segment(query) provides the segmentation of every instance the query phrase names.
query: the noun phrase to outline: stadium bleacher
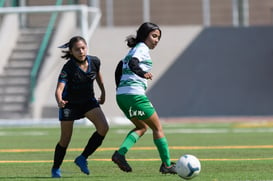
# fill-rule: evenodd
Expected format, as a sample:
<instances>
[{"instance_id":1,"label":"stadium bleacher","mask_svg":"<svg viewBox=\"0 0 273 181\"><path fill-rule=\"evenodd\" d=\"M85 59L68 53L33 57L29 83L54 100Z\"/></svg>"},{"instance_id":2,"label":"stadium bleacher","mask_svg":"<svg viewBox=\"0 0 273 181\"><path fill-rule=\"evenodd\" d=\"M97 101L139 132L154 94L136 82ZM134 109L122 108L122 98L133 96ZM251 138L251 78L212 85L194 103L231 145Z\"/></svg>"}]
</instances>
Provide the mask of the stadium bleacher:
<instances>
[{"instance_id":1,"label":"stadium bleacher","mask_svg":"<svg viewBox=\"0 0 273 181\"><path fill-rule=\"evenodd\" d=\"M255 104L246 106L244 110L232 106L232 98L220 111L219 103L210 103L212 91L197 93L195 87L190 86L192 77L198 85L208 84L207 89L212 88L212 83L205 83L205 71L209 72L210 77L213 70L209 69L212 65L216 66L215 62L211 62L206 66L199 66L204 75L202 79L198 80L191 73L195 72L190 68L194 68L192 64L200 64L200 54L212 45L208 36L214 37L218 44L214 46L229 49L230 55L226 51L216 54L208 49L206 56L222 60L223 64L218 66L224 66L232 58L234 65L238 63L238 67L247 66L257 67L259 71L270 66L270 55L264 55L265 51L270 51L270 43L256 47L246 43L252 36L269 41L265 36L270 36L271 29L262 27L250 28L232 28L231 5L229 1L221 2L211 0L211 28L202 28L202 1L176 0L167 1L162 0L162 4L151 1L151 20L157 23L162 27L163 35L161 42L157 48L151 52L154 62L154 70L155 79L151 82L148 94L152 99L160 114L167 117L174 116L209 115L234 114L271 114L268 107L254 110ZM55 47L66 41L72 36L80 33L76 23L77 19L73 13L62 13L59 17L56 26L44 59L35 93L36 99L32 104L28 102L28 93L21 96L15 92L12 97L5 96L2 91L0 97L0 118L16 117L41 118L57 118L57 113L54 92L58 71L64 62L60 58L60 50ZM100 4L102 15L100 27L96 30L89 43L90 53L99 56L102 61L102 69L107 90L107 101L103 107L107 116L112 118L123 116L115 102L115 89L113 75L114 68L118 60L123 57L128 50L124 42L126 35L134 34L138 25L142 20L141 15L142 1L114 1L114 24L111 28L107 26L106 11L106 1L102 0ZM271 24L271 10L273 3L268 0L261 2L249 1L249 26L260 25L267 26ZM50 13L27 14L24 30L13 28L14 34L18 39L10 41L10 47L17 47L12 42L20 42L19 37L28 31L33 37L37 29L45 28L50 18ZM182 96L183 86L173 90L172 96L179 97L184 105L164 107L167 100L161 96L168 93L163 87L173 82L173 73L180 78L173 83L181 80L188 88L187 93ZM0 66L1 74L0 79L1 87L8 88L6 82L13 82L7 79L2 81L2 77L8 75L7 71L13 66L11 52L3 51L7 53L3 57L8 56L9 62L1 61ZM250 96L255 97L256 105L262 104L267 105L264 101L271 101L260 88L248 92L244 89L248 93L239 93L245 96L244 99L250 101ZM259 76L254 79L253 86L260 84L265 88L269 80L266 73L262 75L255 73ZM236 51L241 48L238 46L243 46L242 50L247 51L246 53L256 53L250 55L251 65L246 63L243 56L237 56ZM34 1L28 0L26 6L54 5L55 1ZM237 77L236 86L251 86L242 83L249 80L241 76L238 72L233 72L232 77ZM27 92L22 88L18 88L19 83L24 86L28 85L27 80L16 79L15 91ZM241 40L234 47L229 44L221 44L221 42L235 37ZM12 101L18 109L9 113L6 108L1 112L1 107L6 106ZM229 92L237 102L242 96ZM76 3L87 5L92 1L83 0ZM24 70L30 62L21 62ZM0 40L6 37L6 33L0 33ZM0 24L4 23L3 19L5 15L1 15ZM180 61L191 62L188 64L183 63L180 68ZM223 69L227 72L231 72L227 66ZM191 96L196 96L197 102L193 101ZM262 57L259 63L255 62L258 57ZM16 49L10 48L13 52L16 56ZM222 84L228 80L222 77ZM62 4L74 3L71 0ZM5 46L0 41L0 48ZM254 93L265 96L258 97ZM223 28L216 29L217 25ZM5 26L0 26L2 31ZM24 75L18 75L21 79ZM258 94L260 90L264 94ZM217 101L222 100L218 96ZM40 37L34 39L39 41ZM214 92L213 96L218 95ZM198 44L199 48L195 49ZM21 106L17 107L22 102Z\"/></svg>"}]
</instances>

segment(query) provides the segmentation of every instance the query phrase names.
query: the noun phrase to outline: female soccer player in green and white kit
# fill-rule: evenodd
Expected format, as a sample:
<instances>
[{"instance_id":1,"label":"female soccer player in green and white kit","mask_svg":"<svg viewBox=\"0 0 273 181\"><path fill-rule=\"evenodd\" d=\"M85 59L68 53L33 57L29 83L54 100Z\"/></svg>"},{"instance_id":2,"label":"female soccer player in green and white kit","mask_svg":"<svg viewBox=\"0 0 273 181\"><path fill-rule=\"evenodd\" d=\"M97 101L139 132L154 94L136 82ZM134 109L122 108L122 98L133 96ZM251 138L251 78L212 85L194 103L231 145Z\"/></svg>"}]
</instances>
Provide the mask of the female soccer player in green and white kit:
<instances>
[{"instance_id":1,"label":"female soccer player in green and white kit","mask_svg":"<svg viewBox=\"0 0 273 181\"><path fill-rule=\"evenodd\" d=\"M128 47L132 48L123 60L119 62L115 72L116 83L117 87L116 98L119 107L135 126L128 134L118 150L112 155L112 161L118 165L120 169L126 172L131 172L132 169L125 159L125 155L128 151L147 130L149 126L152 129L154 142L158 150L162 162L159 171L164 174L169 173L176 174L175 163L171 162L167 139L164 134L163 129L158 116L153 106L145 94L145 91L147 87L147 80L152 78L150 71L152 67L152 61L149 52L150 49L154 49L158 43L161 37L161 30L157 25L149 22L146 22L141 25L137 31L136 37L130 36L126 39Z\"/></svg>"}]
</instances>

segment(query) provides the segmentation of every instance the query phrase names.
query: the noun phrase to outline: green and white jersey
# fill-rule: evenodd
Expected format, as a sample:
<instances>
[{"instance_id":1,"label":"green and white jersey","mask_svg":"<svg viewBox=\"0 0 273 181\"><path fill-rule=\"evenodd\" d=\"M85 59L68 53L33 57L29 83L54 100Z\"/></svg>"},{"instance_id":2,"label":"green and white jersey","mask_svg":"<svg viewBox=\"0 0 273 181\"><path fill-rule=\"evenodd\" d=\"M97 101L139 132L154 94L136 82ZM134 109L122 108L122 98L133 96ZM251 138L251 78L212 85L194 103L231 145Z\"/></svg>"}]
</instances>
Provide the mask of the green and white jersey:
<instances>
[{"instance_id":1,"label":"green and white jersey","mask_svg":"<svg viewBox=\"0 0 273 181\"><path fill-rule=\"evenodd\" d=\"M145 95L145 91L147 88L147 79L141 77L136 74L130 70L128 63L133 57L138 59L139 61L139 65L142 69L143 71L148 72L151 70L152 66L152 61L149 53L149 49L147 45L145 43L141 42L140 42L133 48L132 48L123 60L122 74L120 82L117 89L117 95L122 94L141 95Z\"/></svg>"}]
</instances>

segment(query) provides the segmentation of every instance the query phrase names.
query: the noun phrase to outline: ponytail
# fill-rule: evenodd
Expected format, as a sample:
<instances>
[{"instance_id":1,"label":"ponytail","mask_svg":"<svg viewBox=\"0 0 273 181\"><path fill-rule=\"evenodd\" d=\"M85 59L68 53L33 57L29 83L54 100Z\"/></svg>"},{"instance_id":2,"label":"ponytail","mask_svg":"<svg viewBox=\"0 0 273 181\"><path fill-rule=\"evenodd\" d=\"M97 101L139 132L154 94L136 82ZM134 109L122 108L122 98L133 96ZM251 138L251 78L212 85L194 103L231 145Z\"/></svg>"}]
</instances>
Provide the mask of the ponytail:
<instances>
[{"instance_id":1,"label":"ponytail","mask_svg":"<svg viewBox=\"0 0 273 181\"><path fill-rule=\"evenodd\" d=\"M72 48L76 42L81 41L82 41L86 44L87 44L84 38L80 36L74 36L76 37L72 37L69 42L66 43L58 47L58 48L62 48L63 49L67 48L70 50L62 50L62 53L64 53L64 55L60 57L67 60L71 58L72 56L70 52L72 49Z\"/></svg>"},{"instance_id":2,"label":"ponytail","mask_svg":"<svg viewBox=\"0 0 273 181\"><path fill-rule=\"evenodd\" d=\"M131 48L135 46L136 46L137 42L138 43L136 39L133 35L131 35L126 38L127 44L127 46Z\"/></svg>"}]
</instances>

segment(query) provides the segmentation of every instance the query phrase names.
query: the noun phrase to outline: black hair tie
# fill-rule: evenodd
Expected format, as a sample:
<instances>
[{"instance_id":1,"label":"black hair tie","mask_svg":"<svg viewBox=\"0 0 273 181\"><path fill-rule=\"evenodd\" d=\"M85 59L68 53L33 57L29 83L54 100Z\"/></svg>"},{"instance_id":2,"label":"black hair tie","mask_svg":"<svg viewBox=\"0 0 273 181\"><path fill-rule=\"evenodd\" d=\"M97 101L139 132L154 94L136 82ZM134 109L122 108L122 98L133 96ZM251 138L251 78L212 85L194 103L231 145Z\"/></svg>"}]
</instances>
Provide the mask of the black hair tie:
<instances>
[{"instance_id":1,"label":"black hair tie","mask_svg":"<svg viewBox=\"0 0 273 181\"><path fill-rule=\"evenodd\" d=\"M68 48L69 46L69 42L66 43L60 46L57 47L59 48Z\"/></svg>"}]
</instances>

